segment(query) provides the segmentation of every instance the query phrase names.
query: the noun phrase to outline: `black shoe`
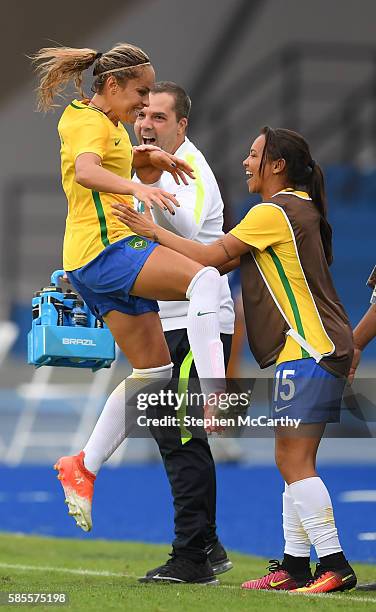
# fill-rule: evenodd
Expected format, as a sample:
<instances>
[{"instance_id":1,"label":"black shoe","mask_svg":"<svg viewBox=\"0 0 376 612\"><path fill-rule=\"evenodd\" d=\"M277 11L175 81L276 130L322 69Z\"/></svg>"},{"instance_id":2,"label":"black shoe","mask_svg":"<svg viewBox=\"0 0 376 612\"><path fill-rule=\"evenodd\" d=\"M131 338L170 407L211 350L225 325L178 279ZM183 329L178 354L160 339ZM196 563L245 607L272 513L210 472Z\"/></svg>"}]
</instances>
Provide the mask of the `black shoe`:
<instances>
[{"instance_id":1,"label":"black shoe","mask_svg":"<svg viewBox=\"0 0 376 612\"><path fill-rule=\"evenodd\" d=\"M142 583L171 583L175 584L188 583L192 583L212 585L218 585L219 581L215 577L208 559L203 563L196 563L186 558L178 556L172 555L165 565L158 567L156 573L148 573L138 581Z\"/></svg>"},{"instance_id":2,"label":"black shoe","mask_svg":"<svg viewBox=\"0 0 376 612\"><path fill-rule=\"evenodd\" d=\"M232 569L233 565L229 559L226 551L223 546L219 540L214 544L208 545L205 549L214 574L216 575L224 573Z\"/></svg>"},{"instance_id":3,"label":"black shoe","mask_svg":"<svg viewBox=\"0 0 376 612\"><path fill-rule=\"evenodd\" d=\"M165 565L169 564L174 556L174 552L170 552L172 553L168 553L171 558L164 564L152 569L147 571L145 575L145 578L151 577L153 575L158 573L161 569L165 567Z\"/></svg>"},{"instance_id":4,"label":"black shoe","mask_svg":"<svg viewBox=\"0 0 376 612\"><path fill-rule=\"evenodd\" d=\"M219 540L214 544L206 545L205 551L207 555L214 574L216 575L224 573L232 569L233 565L229 559L226 551ZM147 571L145 577L149 577L159 572L165 565L162 565ZM172 558L174 557L174 553L169 553ZM166 562L169 563L170 561Z\"/></svg>"}]
</instances>

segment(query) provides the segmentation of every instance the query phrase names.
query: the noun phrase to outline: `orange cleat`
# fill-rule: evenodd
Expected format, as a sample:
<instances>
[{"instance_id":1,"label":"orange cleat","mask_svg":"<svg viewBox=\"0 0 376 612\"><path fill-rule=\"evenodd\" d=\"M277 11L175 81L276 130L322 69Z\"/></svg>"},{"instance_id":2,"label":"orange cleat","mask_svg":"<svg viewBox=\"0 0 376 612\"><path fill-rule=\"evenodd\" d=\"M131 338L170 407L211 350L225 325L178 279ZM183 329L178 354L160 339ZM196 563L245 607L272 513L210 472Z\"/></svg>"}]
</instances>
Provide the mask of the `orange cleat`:
<instances>
[{"instance_id":1,"label":"orange cleat","mask_svg":"<svg viewBox=\"0 0 376 612\"><path fill-rule=\"evenodd\" d=\"M78 455L74 456L61 457L53 467L59 472L57 477L61 483L66 497L65 502L68 506L69 515L73 516L77 525L87 532L91 530L92 526L92 522L91 511L95 477L97 476L85 468L84 461L84 451L81 451Z\"/></svg>"},{"instance_id":2,"label":"orange cleat","mask_svg":"<svg viewBox=\"0 0 376 612\"><path fill-rule=\"evenodd\" d=\"M313 594L345 591L354 589L357 583L357 579L354 571L350 565L341 569L327 569L318 564L317 565L313 579L304 586L290 591L294 593Z\"/></svg>"},{"instance_id":3,"label":"orange cleat","mask_svg":"<svg viewBox=\"0 0 376 612\"><path fill-rule=\"evenodd\" d=\"M295 578L287 572L279 561L275 560L270 560L269 573L258 579L250 580L245 582L240 586L244 589L257 590L286 590L290 591L297 588L299 585L306 584L310 577L312 577L311 573L303 577Z\"/></svg>"}]
</instances>

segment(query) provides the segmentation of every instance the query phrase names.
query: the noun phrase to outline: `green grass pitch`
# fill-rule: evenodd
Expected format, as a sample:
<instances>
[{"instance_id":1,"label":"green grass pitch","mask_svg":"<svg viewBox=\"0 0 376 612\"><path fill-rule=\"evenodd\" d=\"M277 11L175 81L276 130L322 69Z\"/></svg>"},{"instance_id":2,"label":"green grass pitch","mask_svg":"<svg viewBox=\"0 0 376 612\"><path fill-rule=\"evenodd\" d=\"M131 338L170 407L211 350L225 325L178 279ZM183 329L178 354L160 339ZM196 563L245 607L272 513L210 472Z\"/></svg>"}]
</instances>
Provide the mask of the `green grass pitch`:
<instances>
[{"instance_id":1,"label":"green grass pitch","mask_svg":"<svg viewBox=\"0 0 376 612\"><path fill-rule=\"evenodd\" d=\"M337 594L321 596L307 596L270 592L247 592L239 588L240 583L246 579L263 575L266 571L267 560L231 552L234 569L220 577L221 586L161 585L139 584L137 578L153 567L166 560L169 547L149 544L95 540L87 541L34 537L3 533L0 537L0 591L29 593L48 592L67 592L70 604L58 607L62 610L106 612L112 610L139 612L226 612L258 610L260 612L281 610L313 610L317 611L348 610L376 611L376 591L353 591L347 594ZM360 582L376 582L376 565L354 565ZM30 606L0 606L0 610L24 610ZM58 608L39 604L32 609L49 610Z\"/></svg>"}]
</instances>

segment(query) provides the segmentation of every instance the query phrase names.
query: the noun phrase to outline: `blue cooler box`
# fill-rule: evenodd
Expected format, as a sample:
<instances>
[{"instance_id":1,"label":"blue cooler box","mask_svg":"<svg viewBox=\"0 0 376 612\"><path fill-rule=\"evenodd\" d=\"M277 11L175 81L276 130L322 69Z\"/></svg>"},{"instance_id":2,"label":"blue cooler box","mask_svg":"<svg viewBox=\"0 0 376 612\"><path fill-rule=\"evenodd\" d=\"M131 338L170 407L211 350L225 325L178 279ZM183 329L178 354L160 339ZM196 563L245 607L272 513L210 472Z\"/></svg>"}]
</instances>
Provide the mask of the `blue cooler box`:
<instances>
[{"instance_id":1,"label":"blue cooler box","mask_svg":"<svg viewBox=\"0 0 376 612\"><path fill-rule=\"evenodd\" d=\"M98 321L89 310L84 302L72 292L63 293L61 288L57 286L58 280L65 272L60 270L52 273L50 286L39 291L35 294L32 303L33 315L32 328L28 335L28 363L39 367L44 365L66 367L90 368L96 370L105 367L110 367L115 358L115 345L113 337L106 325Z\"/></svg>"}]
</instances>

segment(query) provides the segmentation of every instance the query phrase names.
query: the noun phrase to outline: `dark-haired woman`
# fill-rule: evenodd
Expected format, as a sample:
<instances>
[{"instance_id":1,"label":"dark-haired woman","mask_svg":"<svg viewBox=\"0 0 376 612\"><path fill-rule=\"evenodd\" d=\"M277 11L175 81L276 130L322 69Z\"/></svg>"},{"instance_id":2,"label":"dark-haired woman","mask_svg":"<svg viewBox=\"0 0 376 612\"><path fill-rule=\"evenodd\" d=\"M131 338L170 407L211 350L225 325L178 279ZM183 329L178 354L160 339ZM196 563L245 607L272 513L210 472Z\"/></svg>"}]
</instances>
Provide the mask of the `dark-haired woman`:
<instances>
[{"instance_id":1,"label":"dark-haired woman","mask_svg":"<svg viewBox=\"0 0 376 612\"><path fill-rule=\"evenodd\" d=\"M137 236L114 216L111 207L113 201L133 207L132 195L149 207L158 206L174 214L173 205L179 205L173 195L160 189L142 185L131 180L131 168L145 166L170 171L177 181L185 179L184 172L193 177L191 167L184 162L154 147L132 148L124 123L134 123L138 113L149 104L149 92L154 83L154 72L148 56L140 49L128 44L120 44L103 54L91 49L55 48L42 49L35 57L41 77L39 89L39 108L45 110L52 108L54 96L72 79L80 91L83 70L93 66L93 98L72 101L63 112L58 127L61 143L62 180L68 203L68 212L64 242L64 268L73 287L78 291L93 313L107 323L116 341L133 367L133 373L117 387L109 398L88 444L77 456L60 458L57 465L70 512L85 532L91 529L91 505L96 471L128 434L135 421L134 407L130 399L137 391L160 391L170 380L173 366L159 319L157 300L190 300L188 315L188 335L199 377L203 380L203 393L219 392L223 389L225 376L223 352L219 329L220 275L214 267L205 267L154 242ZM202 582L215 580L203 547L195 571Z\"/></svg>"},{"instance_id":2,"label":"dark-haired woman","mask_svg":"<svg viewBox=\"0 0 376 612\"><path fill-rule=\"evenodd\" d=\"M253 144L244 165L249 192L262 194L262 203L253 207L238 225L225 236L212 245L202 245L179 237L153 224L142 215L114 204L118 216L135 231L204 264L228 269L237 266L241 257L243 296L250 347L262 368L277 363L272 411L274 417L282 416L301 419L298 432L280 426L276 428L276 463L285 481L283 497L283 524L286 544L283 562L273 561L266 576L245 582L242 586L248 589L280 589L308 593L329 592L353 588L357 580L342 551L335 525L331 500L325 485L316 472L316 453L327 422L338 420L342 392L351 362L353 350L351 329L347 317L334 289L328 266L332 260L331 230L327 217L323 175L318 164L313 160L307 142L298 134L289 130L264 128ZM313 578L309 564L311 544L315 547L319 562Z\"/></svg>"}]
</instances>

